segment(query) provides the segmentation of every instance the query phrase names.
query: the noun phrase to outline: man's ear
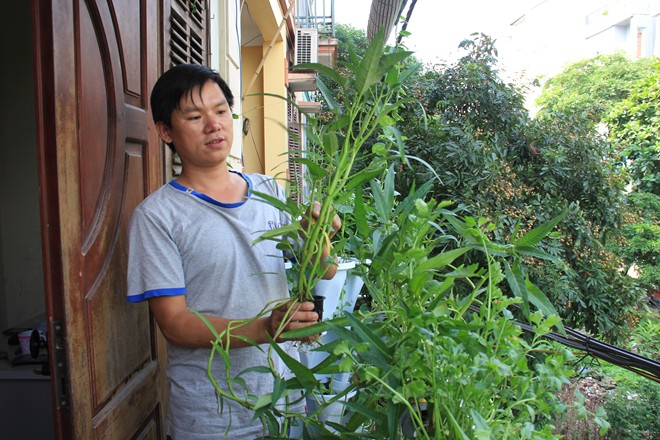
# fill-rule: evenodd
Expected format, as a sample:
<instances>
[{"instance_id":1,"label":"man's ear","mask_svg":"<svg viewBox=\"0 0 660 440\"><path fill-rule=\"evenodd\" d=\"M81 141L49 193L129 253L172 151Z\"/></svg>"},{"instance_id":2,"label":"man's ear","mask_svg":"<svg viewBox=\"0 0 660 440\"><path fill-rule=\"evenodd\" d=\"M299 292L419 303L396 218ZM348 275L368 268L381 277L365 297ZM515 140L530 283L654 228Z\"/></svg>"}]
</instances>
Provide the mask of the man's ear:
<instances>
[{"instance_id":1,"label":"man's ear","mask_svg":"<svg viewBox=\"0 0 660 440\"><path fill-rule=\"evenodd\" d=\"M168 144L172 142L172 139L170 135L170 127L162 121L159 121L155 123L156 129L160 137L164 142Z\"/></svg>"}]
</instances>

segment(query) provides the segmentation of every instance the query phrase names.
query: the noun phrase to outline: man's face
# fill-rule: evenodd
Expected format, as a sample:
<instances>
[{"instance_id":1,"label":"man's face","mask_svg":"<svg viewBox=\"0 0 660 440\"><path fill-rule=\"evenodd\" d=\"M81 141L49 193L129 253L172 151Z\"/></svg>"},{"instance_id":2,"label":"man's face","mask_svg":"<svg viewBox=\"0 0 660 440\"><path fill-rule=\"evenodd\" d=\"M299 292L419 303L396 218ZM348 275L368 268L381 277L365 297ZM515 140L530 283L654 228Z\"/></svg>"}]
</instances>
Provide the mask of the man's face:
<instances>
[{"instance_id":1,"label":"man's face","mask_svg":"<svg viewBox=\"0 0 660 440\"><path fill-rule=\"evenodd\" d=\"M211 167L225 163L230 151L233 140L233 122L232 113L224 94L218 85L212 81L208 81L201 88L196 89L181 99L180 108L172 113L170 127L161 122L157 122L157 128L161 137L165 142L173 144L182 161L183 169L194 167L198 168Z\"/></svg>"}]
</instances>

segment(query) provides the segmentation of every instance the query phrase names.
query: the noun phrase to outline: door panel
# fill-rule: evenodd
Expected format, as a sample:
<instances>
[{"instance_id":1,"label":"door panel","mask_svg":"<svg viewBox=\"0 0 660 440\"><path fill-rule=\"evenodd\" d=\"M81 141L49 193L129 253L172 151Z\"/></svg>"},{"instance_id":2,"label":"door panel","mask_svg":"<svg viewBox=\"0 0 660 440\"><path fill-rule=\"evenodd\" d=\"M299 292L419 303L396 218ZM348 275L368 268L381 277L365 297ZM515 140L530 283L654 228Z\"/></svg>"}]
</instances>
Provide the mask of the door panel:
<instances>
[{"instance_id":1,"label":"door panel","mask_svg":"<svg viewBox=\"0 0 660 440\"><path fill-rule=\"evenodd\" d=\"M148 111L148 94L160 71L162 51L163 15L159 0L91 0L47 1L33 0L35 43L35 71L38 108L37 120L40 155L40 184L42 188L42 217L47 285L47 314L50 322L64 322L64 340L67 364L64 376L68 399L55 399L58 437L88 439L162 438L166 381L164 375L165 347L145 304L127 304L125 288L127 250L126 229L132 211L139 202L163 183L163 152ZM55 347L48 347L52 357Z\"/></svg>"}]
</instances>

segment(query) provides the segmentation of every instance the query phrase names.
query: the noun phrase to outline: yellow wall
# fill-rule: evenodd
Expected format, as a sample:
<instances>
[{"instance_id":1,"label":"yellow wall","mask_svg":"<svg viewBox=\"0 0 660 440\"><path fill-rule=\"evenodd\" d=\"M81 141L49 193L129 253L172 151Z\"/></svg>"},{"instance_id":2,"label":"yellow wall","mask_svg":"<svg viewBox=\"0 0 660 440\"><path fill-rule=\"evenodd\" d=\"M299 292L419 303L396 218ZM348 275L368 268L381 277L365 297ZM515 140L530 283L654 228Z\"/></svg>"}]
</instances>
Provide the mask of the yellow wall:
<instances>
[{"instance_id":1,"label":"yellow wall","mask_svg":"<svg viewBox=\"0 0 660 440\"><path fill-rule=\"evenodd\" d=\"M243 119L249 119L250 123L250 127L247 135L243 135L243 152L244 168L246 172L251 172L264 173L264 129L263 94L263 85L262 72L257 79L249 92L243 96L242 110L243 112ZM247 46L242 48L242 83L245 85L249 84L262 58L262 46Z\"/></svg>"},{"instance_id":2,"label":"yellow wall","mask_svg":"<svg viewBox=\"0 0 660 440\"><path fill-rule=\"evenodd\" d=\"M264 124L265 154L265 173L280 178L286 178L287 164L288 135L287 130L287 113L285 77L286 42L276 42L264 64L264 91L277 96L264 96Z\"/></svg>"},{"instance_id":3,"label":"yellow wall","mask_svg":"<svg viewBox=\"0 0 660 440\"><path fill-rule=\"evenodd\" d=\"M264 42L262 46L242 47L243 116L250 119L250 132L244 137L243 154L246 172L259 172L286 179L287 163L287 107L285 99L286 95L286 73L288 69L287 56L286 25L280 28L283 18L283 13L279 8L279 1L247 0L250 16L261 32ZM254 76L261 64L261 69L255 81ZM282 98L267 96L263 94L273 94ZM256 94L259 96L247 96Z\"/></svg>"}]
</instances>

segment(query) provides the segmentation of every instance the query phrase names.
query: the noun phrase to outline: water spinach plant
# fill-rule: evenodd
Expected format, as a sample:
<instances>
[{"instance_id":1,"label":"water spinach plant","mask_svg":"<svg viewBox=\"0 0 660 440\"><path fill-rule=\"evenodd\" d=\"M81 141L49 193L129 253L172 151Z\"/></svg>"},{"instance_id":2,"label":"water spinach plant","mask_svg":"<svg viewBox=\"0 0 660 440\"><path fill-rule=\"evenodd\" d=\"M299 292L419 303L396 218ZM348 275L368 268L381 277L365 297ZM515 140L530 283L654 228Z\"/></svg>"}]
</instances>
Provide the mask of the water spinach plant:
<instances>
[{"instance_id":1,"label":"water spinach plant","mask_svg":"<svg viewBox=\"0 0 660 440\"><path fill-rule=\"evenodd\" d=\"M349 73L343 75L337 70L318 63L300 64L294 68L316 71L335 82L343 92L338 96L333 96L320 78L319 86L331 113L331 117L309 117L304 127L307 144L303 157L289 157L290 162L303 164L306 170L305 181L307 203L303 207L293 200L281 201L263 194L257 194L292 217L291 224L263 233L258 240L277 240L283 249L294 255L293 267L295 296L300 300L312 300L313 288L324 275L327 257L320 250L330 245L331 225L338 204L346 203L369 180L383 172L383 165L375 163L357 171L353 168L357 160L364 160L372 154L367 142L384 130L393 130L396 112L411 99L401 94L403 83L418 69L417 63L402 68L402 62L412 54L399 48L387 49L384 43L384 35L381 31L373 39L362 59L343 66ZM310 205L316 201L322 203L318 219L312 219ZM399 138L399 148L403 150L402 142Z\"/></svg>"},{"instance_id":2,"label":"water spinach plant","mask_svg":"<svg viewBox=\"0 0 660 440\"><path fill-rule=\"evenodd\" d=\"M341 370L353 372L352 386L345 392L357 392L346 404L350 414L341 424L323 424L325 438L430 439L558 438L552 433L554 416L564 408L556 395L572 373L566 361L573 355L543 339L543 335L562 325L539 290L525 279L521 255L552 258L533 248L562 217L537 227L512 243L500 244L491 241L492 225L484 219L461 218L450 210L451 202L437 202L425 196L433 182L427 182L402 200L397 200L394 184L394 171L391 167L380 180L370 181L370 200L356 198L355 208L366 215L358 215L355 239L360 242L358 258L371 260L370 270L364 276L370 302L357 312L320 324L339 335L336 341L321 348ZM526 337L513 314L525 301L532 310L527 316L535 331L534 337ZM520 278L527 284L524 289L518 286L514 295L505 294ZM326 372L332 366L325 364L314 368L312 372ZM310 328L294 333L298 335L319 330Z\"/></svg>"}]
</instances>

